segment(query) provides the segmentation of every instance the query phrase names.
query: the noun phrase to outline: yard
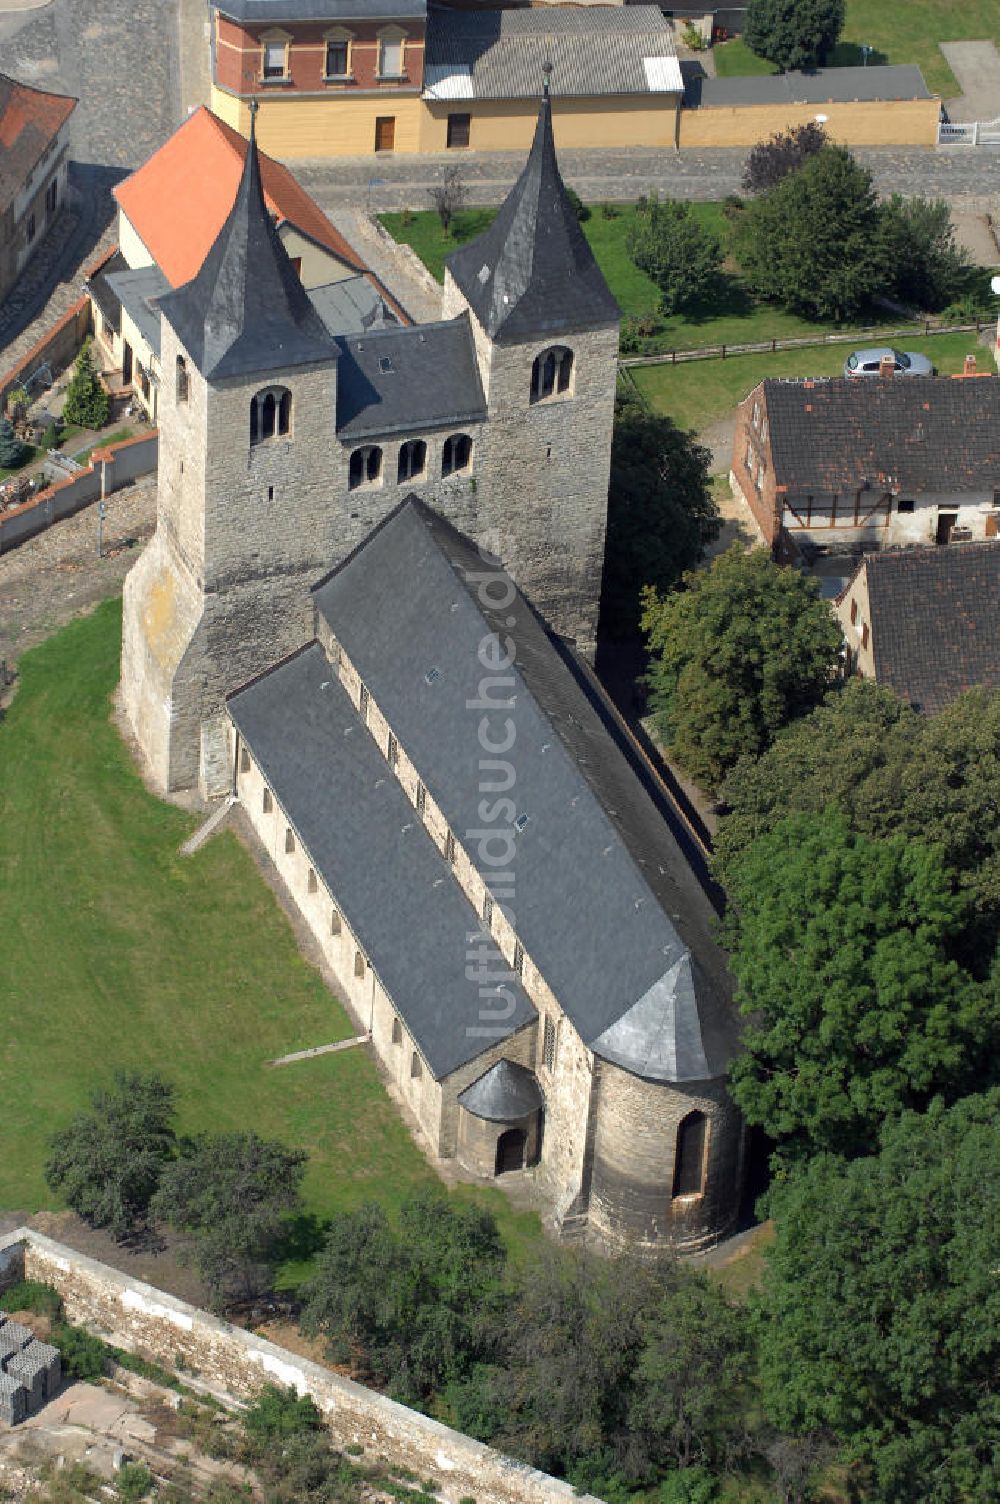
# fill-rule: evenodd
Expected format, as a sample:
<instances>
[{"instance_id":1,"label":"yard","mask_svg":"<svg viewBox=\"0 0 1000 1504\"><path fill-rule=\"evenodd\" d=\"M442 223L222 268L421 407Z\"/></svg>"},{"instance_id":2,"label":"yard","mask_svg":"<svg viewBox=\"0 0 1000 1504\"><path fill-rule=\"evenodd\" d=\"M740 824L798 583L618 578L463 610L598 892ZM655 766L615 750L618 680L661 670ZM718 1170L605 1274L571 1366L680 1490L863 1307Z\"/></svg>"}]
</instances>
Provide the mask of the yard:
<instances>
[{"instance_id":1,"label":"yard","mask_svg":"<svg viewBox=\"0 0 1000 1504\"><path fill-rule=\"evenodd\" d=\"M0 1024L4 1061L0 1209L34 1210L56 1205L42 1178L47 1141L116 1066L156 1070L177 1083L183 1131L252 1128L310 1151L305 1193L308 1210L322 1218L372 1197L394 1209L408 1192L435 1179L384 1090L364 1047L274 1070L265 1063L277 1054L350 1036L351 1023L316 973L299 955L291 929L248 853L232 833L214 837L192 858L177 853L195 818L147 793L108 717L120 653L120 602L108 601L21 658L21 686L0 729L0 880L3 943L0 949ZM519 1249L539 1235L535 1216L514 1213L500 1191L463 1189L454 1194L475 1197L495 1211L512 1246Z\"/></svg>"},{"instance_id":2,"label":"yard","mask_svg":"<svg viewBox=\"0 0 1000 1504\"><path fill-rule=\"evenodd\" d=\"M610 218L602 205L595 205L582 227L607 281L626 317L652 316L655 320L655 334L641 343L643 353L741 343L814 334L836 327L830 324L818 324L770 305L758 302L751 296L731 259L727 261L718 289L702 309L663 318L655 313L660 295L654 283L634 265L626 250L626 233L637 212L633 205L612 205ZM497 212L491 209L473 209L456 215L450 236L445 236L435 211L382 214L381 222L396 240L409 244L436 278L443 281L445 259L459 245L483 232ZM725 249L728 243L729 227L719 202L698 202L691 205L699 220L719 236Z\"/></svg>"},{"instance_id":3,"label":"yard","mask_svg":"<svg viewBox=\"0 0 1000 1504\"><path fill-rule=\"evenodd\" d=\"M839 376L851 347L848 343L825 346L820 345L759 355L748 355L630 368L639 390L655 410L669 414L680 428L701 431L730 414L737 403L765 377ZM977 343L974 332L897 340L896 345L929 355L940 374L961 372L966 354L975 352L980 372L994 369L988 349Z\"/></svg>"},{"instance_id":4,"label":"yard","mask_svg":"<svg viewBox=\"0 0 1000 1504\"><path fill-rule=\"evenodd\" d=\"M874 48L869 63L918 64L929 90L946 98L956 95L960 88L938 45L942 41L991 39L1000 44L1000 0L846 0L846 19L841 41L831 62L838 66L862 64L861 44ZM754 55L739 38L715 47L714 55L719 76L775 72L770 64Z\"/></svg>"}]
</instances>

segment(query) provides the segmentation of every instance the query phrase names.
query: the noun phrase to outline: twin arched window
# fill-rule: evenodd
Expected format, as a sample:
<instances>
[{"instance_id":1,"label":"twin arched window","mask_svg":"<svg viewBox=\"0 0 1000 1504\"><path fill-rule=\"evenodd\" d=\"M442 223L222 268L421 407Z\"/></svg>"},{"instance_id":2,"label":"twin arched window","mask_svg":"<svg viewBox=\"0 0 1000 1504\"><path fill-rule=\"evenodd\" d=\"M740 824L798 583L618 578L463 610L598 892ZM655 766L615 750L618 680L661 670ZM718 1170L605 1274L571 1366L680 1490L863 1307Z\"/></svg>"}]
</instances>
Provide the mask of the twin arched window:
<instances>
[{"instance_id":1,"label":"twin arched window","mask_svg":"<svg viewBox=\"0 0 1000 1504\"><path fill-rule=\"evenodd\" d=\"M364 445L353 451L350 457L348 483L350 491L366 486L378 485L382 478L383 458L382 448L375 445Z\"/></svg>"},{"instance_id":2,"label":"twin arched window","mask_svg":"<svg viewBox=\"0 0 1000 1504\"><path fill-rule=\"evenodd\" d=\"M289 435L291 426L292 394L287 388L273 387L260 391L251 399L250 412L250 442L252 446L276 437Z\"/></svg>"},{"instance_id":3,"label":"twin arched window","mask_svg":"<svg viewBox=\"0 0 1000 1504\"><path fill-rule=\"evenodd\" d=\"M673 1197L696 1195L703 1193L708 1126L706 1115L698 1110L688 1114L678 1126L674 1166Z\"/></svg>"},{"instance_id":4,"label":"twin arched window","mask_svg":"<svg viewBox=\"0 0 1000 1504\"><path fill-rule=\"evenodd\" d=\"M572 351L565 347L555 346L539 354L533 362L530 393L530 403L534 403L567 393L570 389L573 373L574 359Z\"/></svg>"},{"instance_id":5,"label":"twin arched window","mask_svg":"<svg viewBox=\"0 0 1000 1504\"><path fill-rule=\"evenodd\" d=\"M423 476L426 470L427 456L427 444L422 440L411 440L404 443L399 450L397 484L403 484Z\"/></svg>"},{"instance_id":6,"label":"twin arched window","mask_svg":"<svg viewBox=\"0 0 1000 1504\"><path fill-rule=\"evenodd\" d=\"M443 477L466 471L470 468L472 457L472 440L468 434L455 434L446 438L443 448L441 473Z\"/></svg>"}]
</instances>

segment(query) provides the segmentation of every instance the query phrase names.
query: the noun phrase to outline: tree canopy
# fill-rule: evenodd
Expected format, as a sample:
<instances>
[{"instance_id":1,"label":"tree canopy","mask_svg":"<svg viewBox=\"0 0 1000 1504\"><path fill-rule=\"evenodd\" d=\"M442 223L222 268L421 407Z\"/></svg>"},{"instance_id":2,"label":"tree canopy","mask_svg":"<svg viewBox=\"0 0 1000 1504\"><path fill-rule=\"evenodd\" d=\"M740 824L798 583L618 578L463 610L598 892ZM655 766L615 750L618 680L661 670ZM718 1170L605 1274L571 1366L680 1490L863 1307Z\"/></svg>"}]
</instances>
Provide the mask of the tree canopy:
<instances>
[{"instance_id":1,"label":"tree canopy","mask_svg":"<svg viewBox=\"0 0 1000 1504\"><path fill-rule=\"evenodd\" d=\"M844 319L861 310L886 284L885 256L881 212L870 174L844 147L827 145L786 176L773 189L750 202L740 217L738 232L739 258L751 287L760 296L814 319Z\"/></svg>"},{"instance_id":2,"label":"tree canopy","mask_svg":"<svg viewBox=\"0 0 1000 1504\"><path fill-rule=\"evenodd\" d=\"M968 289L972 268L966 253L956 243L950 207L946 202L915 197L906 198L894 193L881 207L881 222L887 291L902 302L923 311L939 311Z\"/></svg>"},{"instance_id":3,"label":"tree canopy","mask_svg":"<svg viewBox=\"0 0 1000 1504\"><path fill-rule=\"evenodd\" d=\"M881 1121L943 1093L953 1099L971 1088L1000 1057L1000 1013L996 989L978 982L953 959L949 948L963 924L965 902L955 891L939 851L899 834L878 841L852 832L844 815L832 809L817 815L792 814L756 840L729 869L730 910L726 929L739 1004L748 1018L741 1055L733 1062L730 1090L747 1118L777 1140L780 1157L792 1162L824 1150L850 1156L872 1151Z\"/></svg>"},{"instance_id":4,"label":"tree canopy","mask_svg":"<svg viewBox=\"0 0 1000 1504\"><path fill-rule=\"evenodd\" d=\"M107 1228L119 1241L147 1226L149 1207L163 1168L175 1152L175 1087L153 1074L116 1072L111 1087L97 1090L91 1096L91 1112L79 1114L53 1137L45 1173L48 1183L89 1226Z\"/></svg>"},{"instance_id":5,"label":"tree canopy","mask_svg":"<svg viewBox=\"0 0 1000 1504\"><path fill-rule=\"evenodd\" d=\"M681 766L697 780L714 789L744 753L759 754L785 724L815 707L829 687L839 666L840 630L816 585L792 569L776 566L763 549L747 553L736 545L713 560L709 568L684 576L684 588L664 598L647 589L642 622L651 654L649 674L650 700L658 731Z\"/></svg>"},{"instance_id":6,"label":"tree canopy","mask_svg":"<svg viewBox=\"0 0 1000 1504\"><path fill-rule=\"evenodd\" d=\"M0 468L15 469L21 466L30 455L30 446L17 437L11 420L6 416L0 414Z\"/></svg>"},{"instance_id":7,"label":"tree canopy","mask_svg":"<svg viewBox=\"0 0 1000 1504\"><path fill-rule=\"evenodd\" d=\"M668 316L706 298L714 286L723 259L721 245L717 237L698 221L690 204L676 200L660 200L654 195L648 199L644 211L636 214L626 233L626 249L633 262L650 277L659 289L661 309Z\"/></svg>"},{"instance_id":8,"label":"tree canopy","mask_svg":"<svg viewBox=\"0 0 1000 1504\"><path fill-rule=\"evenodd\" d=\"M796 170L808 159L830 143L823 124L810 121L775 133L768 140L760 142L751 149L744 164L742 186L749 192L757 194L771 190L791 172Z\"/></svg>"},{"instance_id":9,"label":"tree canopy","mask_svg":"<svg viewBox=\"0 0 1000 1504\"><path fill-rule=\"evenodd\" d=\"M749 0L743 38L754 53L775 63L782 71L816 68L824 63L835 46L843 27L845 16L844 0Z\"/></svg>"},{"instance_id":10,"label":"tree canopy","mask_svg":"<svg viewBox=\"0 0 1000 1504\"><path fill-rule=\"evenodd\" d=\"M846 1442L848 1453L870 1468L874 1496L888 1504L934 1499L935 1504L986 1504L995 1498L1000 1444L1000 1408L995 1384L1000 1358L1000 1280L997 1276L997 1229L1000 1225L1000 1091L965 1098L948 1110L938 1101L923 1115L909 1112L885 1125L878 1155L846 1164L823 1155L771 1194L776 1228L760 1304L761 1378L765 1406L774 1423L796 1432L828 1427Z\"/></svg>"},{"instance_id":11,"label":"tree canopy","mask_svg":"<svg viewBox=\"0 0 1000 1504\"><path fill-rule=\"evenodd\" d=\"M194 1235L193 1259L217 1308L258 1295L270 1285L270 1266L285 1228L287 1215L299 1209L301 1180L308 1157L305 1152L257 1136L254 1132L232 1132L183 1140L178 1158L164 1168L153 1204L154 1213L177 1230Z\"/></svg>"},{"instance_id":12,"label":"tree canopy","mask_svg":"<svg viewBox=\"0 0 1000 1504\"><path fill-rule=\"evenodd\" d=\"M63 417L66 422L77 424L84 428L99 429L107 423L110 411L110 400L94 369L92 357L92 339L88 338L84 343L76 360L73 374L67 387L63 411Z\"/></svg>"},{"instance_id":13,"label":"tree canopy","mask_svg":"<svg viewBox=\"0 0 1000 1504\"><path fill-rule=\"evenodd\" d=\"M762 756L741 758L722 786L722 798L727 808L715 837L716 870L725 885L731 867L757 836L771 830L785 815L798 811L817 813L832 804L843 812L854 830L879 838L898 833L939 847L945 863L970 901L964 954L978 972L984 972L992 957L1000 924L1000 691L971 689L933 718L916 713L889 689L857 677L829 695L813 713L781 730Z\"/></svg>"},{"instance_id":14,"label":"tree canopy","mask_svg":"<svg viewBox=\"0 0 1000 1504\"><path fill-rule=\"evenodd\" d=\"M669 417L650 413L637 400L618 403L613 439L601 619L602 629L614 636L628 636L638 631L643 584L664 592L674 587L683 572L698 562L706 546L717 538L722 523L708 483L711 452L677 427Z\"/></svg>"}]
</instances>

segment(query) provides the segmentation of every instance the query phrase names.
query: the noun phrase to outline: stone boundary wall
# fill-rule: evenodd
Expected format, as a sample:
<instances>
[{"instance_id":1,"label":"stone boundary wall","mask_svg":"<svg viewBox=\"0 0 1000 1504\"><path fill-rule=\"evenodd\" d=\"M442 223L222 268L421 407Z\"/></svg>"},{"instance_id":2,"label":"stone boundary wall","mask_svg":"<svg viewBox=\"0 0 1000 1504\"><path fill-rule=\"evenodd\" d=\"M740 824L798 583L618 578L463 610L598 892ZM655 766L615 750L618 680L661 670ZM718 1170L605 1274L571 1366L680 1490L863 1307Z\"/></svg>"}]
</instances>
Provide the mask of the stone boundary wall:
<instances>
[{"instance_id":1,"label":"stone boundary wall","mask_svg":"<svg viewBox=\"0 0 1000 1504\"><path fill-rule=\"evenodd\" d=\"M8 393L29 377L38 366L48 363L57 374L66 368L76 356L87 334L92 332L92 307L89 293L84 293L48 330L13 367L0 377L0 410L5 410ZM83 269L82 276L85 281L97 273L119 249L116 244L104 252L92 263Z\"/></svg>"},{"instance_id":2,"label":"stone boundary wall","mask_svg":"<svg viewBox=\"0 0 1000 1504\"><path fill-rule=\"evenodd\" d=\"M25 503L0 514L0 556L55 523L73 514L100 497L108 495L139 477L157 471L158 432L154 431L94 450L88 466L71 476L50 486Z\"/></svg>"},{"instance_id":3,"label":"stone boundary wall","mask_svg":"<svg viewBox=\"0 0 1000 1504\"><path fill-rule=\"evenodd\" d=\"M523 1464L286 1349L230 1324L25 1227L0 1240L0 1290L25 1277L51 1284L60 1292L69 1318L112 1339L115 1344L148 1357L175 1371L180 1360L208 1386L243 1399L252 1397L266 1381L275 1382L309 1394L322 1412L337 1446L362 1445L365 1457L384 1458L439 1482L442 1504L473 1498L481 1504L600 1504L593 1496L578 1494L570 1485Z\"/></svg>"}]
</instances>

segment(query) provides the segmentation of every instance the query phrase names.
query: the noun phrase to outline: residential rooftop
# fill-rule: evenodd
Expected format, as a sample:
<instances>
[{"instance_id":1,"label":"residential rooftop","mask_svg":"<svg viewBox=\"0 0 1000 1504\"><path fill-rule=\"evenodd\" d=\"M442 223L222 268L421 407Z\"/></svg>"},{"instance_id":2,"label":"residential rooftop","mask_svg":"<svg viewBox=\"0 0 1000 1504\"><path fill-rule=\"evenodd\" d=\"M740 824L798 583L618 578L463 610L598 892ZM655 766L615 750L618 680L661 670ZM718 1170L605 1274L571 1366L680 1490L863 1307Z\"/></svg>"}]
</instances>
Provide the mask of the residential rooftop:
<instances>
[{"instance_id":1,"label":"residential rooftop","mask_svg":"<svg viewBox=\"0 0 1000 1504\"><path fill-rule=\"evenodd\" d=\"M931 98L919 67L914 65L884 65L864 67L821 68L811 72L792 71L782 74L720 78L689 77L685 97L685 105L705 109L739 106L804 104L817 105L832 103L925 99Z\"/></svg>"},{"instance_id":2,"label":"residential rooftop","mask_svg":"<svg viewBox=\"0 0 1000 1504\"><path fill-rule=\"evenodd\" d=\"M78 101L72 97L40 90L0 73L0 213L6 211L23 188L26 181L76 107Z\"/></svg>"}]
</instances>

